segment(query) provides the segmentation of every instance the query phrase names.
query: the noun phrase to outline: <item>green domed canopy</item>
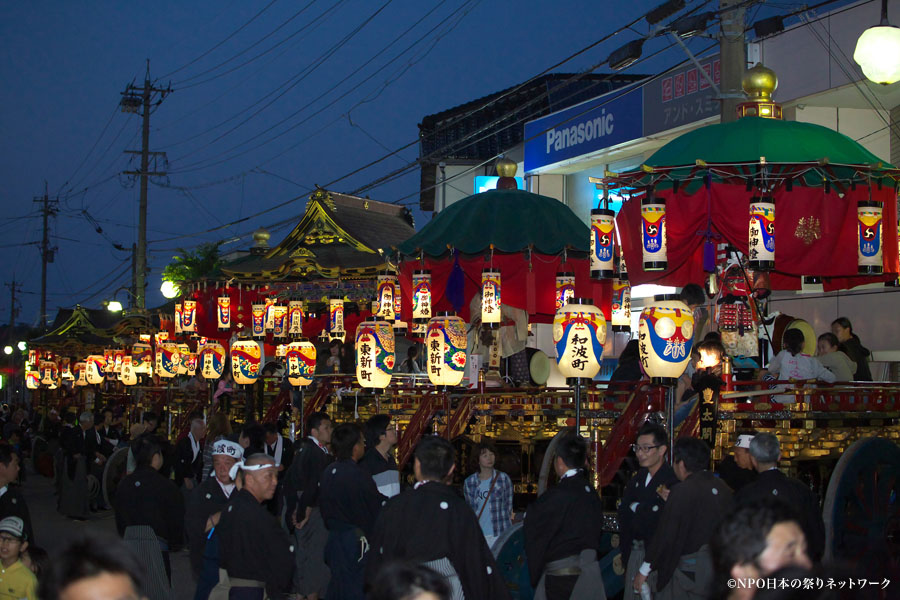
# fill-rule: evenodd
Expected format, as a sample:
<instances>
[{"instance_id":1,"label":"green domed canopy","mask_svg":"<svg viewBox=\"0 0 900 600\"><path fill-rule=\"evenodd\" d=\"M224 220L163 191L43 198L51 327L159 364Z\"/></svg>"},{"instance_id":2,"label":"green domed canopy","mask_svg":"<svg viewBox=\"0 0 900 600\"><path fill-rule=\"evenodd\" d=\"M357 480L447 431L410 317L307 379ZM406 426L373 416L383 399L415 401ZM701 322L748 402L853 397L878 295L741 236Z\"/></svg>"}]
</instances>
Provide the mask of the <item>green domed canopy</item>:
<instances>
[{"instance_id":1,"label":"green domed canopy","mask_svg":"<svg viewBox=\"0 0 900 600\"><path fill-rule=\"evenodd\" d=\"M400 253L412 257L422 252L428 256L441 256L453 248L465 254L478 254L493 249L500 252L519 252L531 247L536 253L557 254L565 250L587 253L589 249L589 228L566 206L556 199L516 189L501 189L475 194L454 203L439 213L417 233L398 246Z\"/></svg>"}]
</instances>

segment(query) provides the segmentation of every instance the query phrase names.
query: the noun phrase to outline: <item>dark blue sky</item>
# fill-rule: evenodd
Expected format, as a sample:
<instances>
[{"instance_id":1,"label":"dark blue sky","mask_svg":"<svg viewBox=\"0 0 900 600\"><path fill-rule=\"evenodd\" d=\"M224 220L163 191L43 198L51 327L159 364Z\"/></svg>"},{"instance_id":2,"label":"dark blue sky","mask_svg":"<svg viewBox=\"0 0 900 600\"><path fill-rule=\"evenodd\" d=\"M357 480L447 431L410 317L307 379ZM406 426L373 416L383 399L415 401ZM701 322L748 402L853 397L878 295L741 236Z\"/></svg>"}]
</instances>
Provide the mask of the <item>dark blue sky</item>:
<instances>
[{"instance_id":1,"label":"dark blue sky","mask_svg":"<svg viewBox=\"0 0 900 600\"><path fill-rule=\"evenodd\" d=\"M137 168L123 152L140 149L140 117L119 112L120 93L128 82L142 83L147 57L157 86L171 83L174 90L152 114L151 150L167 152L169 176L150 185L148 238L151 242L148 307L161 302L159 273L178 247L246 235L258 226L285 222L273 230L272 242L277 244L303 211L307 192L315 184L324 185L416 139L421 118L526 80L654 7L659 1L535 0L504 2L477 0L339 0L214 1L202 2L3 2L0 11L0 82L0 135L1 145L0 281L7 283L15 277L23 286L21 322L35 323L39 311L40 257L41 222L31 198L42 194L46 178L51 196L60 195L60 214L52 220L53 243L59 250L48 277L48 314L78 302L94 307L130 281L130 253L113 249L114 242L129 249L136 238L138 185L118 172ZM415 146L331 187L350 192L416 159L419 149ZM417 171L364 193L378 200L416 205L419 179ZM613 48L648 31L643 22L558 69L579 72L604 59ZM685 58L672 48L628 71L653 73ZM294 202L246 222L211 233L182 238L262 211L299 196ZM0 287L0 321L8 318L10 303L8 289ZM661 39L645 45L645 54L668 44ZM227 250L248 246L249 237L223 246ZM81 211L86 211L104 230L99 235ZM418 227L428 217L416 211Z\"/></svg>"}]
</instances>

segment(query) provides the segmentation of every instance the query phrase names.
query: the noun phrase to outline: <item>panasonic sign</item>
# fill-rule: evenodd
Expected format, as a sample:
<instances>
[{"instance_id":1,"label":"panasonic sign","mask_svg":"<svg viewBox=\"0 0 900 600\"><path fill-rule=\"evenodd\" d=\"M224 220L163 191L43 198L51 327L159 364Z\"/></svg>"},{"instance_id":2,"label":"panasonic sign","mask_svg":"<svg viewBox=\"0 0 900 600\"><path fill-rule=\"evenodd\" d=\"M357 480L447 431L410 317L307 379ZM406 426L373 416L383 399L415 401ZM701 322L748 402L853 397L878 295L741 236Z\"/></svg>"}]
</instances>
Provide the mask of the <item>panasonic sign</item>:
<instances>
[{"instance_id":1,"label":"panasonic sign","mask_svg":"<svg viewBox=\"0 0 900 600\"><path fill-rule=\"evenodd\" d=\"M629 90L620 89L525 124L525 171L528 172L569 159L642 137L642 88L633 88Z\"/></svg>"}]
</instances>

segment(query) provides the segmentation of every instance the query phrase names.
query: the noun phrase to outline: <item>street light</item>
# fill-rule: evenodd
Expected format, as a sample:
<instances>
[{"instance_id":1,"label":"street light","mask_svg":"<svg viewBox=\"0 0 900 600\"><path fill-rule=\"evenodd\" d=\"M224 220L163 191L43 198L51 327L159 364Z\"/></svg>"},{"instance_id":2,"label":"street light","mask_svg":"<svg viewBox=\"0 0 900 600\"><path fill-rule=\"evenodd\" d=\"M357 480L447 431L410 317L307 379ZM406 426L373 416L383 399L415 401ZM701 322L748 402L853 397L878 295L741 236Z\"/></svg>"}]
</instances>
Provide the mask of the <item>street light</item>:
<instances>
[{"instance_id":1,"label":"street light","mask_svg":"<svg viewBox=\"0 0 900 600\"><path fill-rule=\"evenodd\" d=\"M25 341L19 341L17 345L18 349L23 352L27 349L27 345Z\"/></svg>"},{"instance_id":2,"label":"street light","mask_svg":"<svg viewBox=\"0 0 900 600\"><path fill-rule=\"evenodd\" d=\"M161 292L165 298L170 299L177 297L180 293L180 291L175 283L164 279L160 288Z\"/></svg>"},{"instance_id":3,"label":"street light","mask_svg":"<svg viewBox=\"0 0 900 600\"><path fill-rule=\"evenodd\" d=\"M112 300L107 303L107 309L111 312L122 312L123 308L122 303L116 300Z\"/></svg>"},{"instance_id":4,"label":"street light","mask_svg":"<svg viewBox=\"0 0 900 600\"><path fill-rule=\"evenodd\" d=\"M865 77L873 82L884 85L888 85L900 80L900 28L891 25L888 20L887 13L887 0L882 0L881 21L879 25L869 28L862 33L857 42L853 57L860 66Z\"/></svg>"},{"instance_id":5,"label":"street light","mask_svg":"<svg viewBox=\"0 0 900 600\"><path fill-rule=\"evenodd\" d=\"M6 355L8 355L12 354L13 350L13 347L8 345L6 346L5 346L3 350Z\"/></svg>"}]
</instances>

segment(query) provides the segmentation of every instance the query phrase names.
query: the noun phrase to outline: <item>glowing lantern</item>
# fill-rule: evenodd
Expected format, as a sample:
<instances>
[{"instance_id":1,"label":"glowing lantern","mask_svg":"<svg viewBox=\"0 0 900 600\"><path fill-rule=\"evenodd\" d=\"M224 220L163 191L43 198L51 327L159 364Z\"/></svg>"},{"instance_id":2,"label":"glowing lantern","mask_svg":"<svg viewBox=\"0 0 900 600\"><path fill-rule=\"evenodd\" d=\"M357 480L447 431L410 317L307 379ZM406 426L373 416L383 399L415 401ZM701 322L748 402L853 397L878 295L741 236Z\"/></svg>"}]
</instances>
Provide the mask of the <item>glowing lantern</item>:
<instances>
[{"instance_id":1,"label":"glowing lantern","mask_svg":"<svg viewBox=\"0 0 900 600\"><path fill-rule=\"evenodd\" d=\"M597 279L608 279L614 277L614 246L615 212L608 209L592 209L591 214L591 236L590 241L591 277Z\"/></svg>"},{"instance_id":2,"label":"glowing lantern","mask_svg":"<svg viewBox=\"0 0 900 600\"><path fill-rule=\"evenodd\" d=\"M125 386L137 385L137 374L134 369L133 360L133 356L124 356L123 358L120 376L120 379Z\"/></svg>"},{"instance_id":3,"label":"glowing lantern","mask_svg":"<svg viewBox=\"0 0 900 600\"><path fill-rule=\"evenodd\" d=\"M395 316L395 308L394 297L397 291L396 282L396 277L392 275L377 275L377 281L378 285L377 290L378 312L375 314L388 320L394 320Z\"/></svg>"},{"instance_id":4,"label":"glowing lantern","mask_svg":"<svg viewBox=\"0 0 900 600\"><path fill-rule=\"evenodd\" d=\"M193 377L196 373L199 357L198 353L187 351L181 353L181 359L182 369L186 375Z\"/></svg>"},{"instance_id":5,"label":"glowing lantern","mask_svg":"<svg viewBox=\"0 0 900 600\"><path fill-rule=\"evenodd\" d=\"M258 342L250 340L237 340L232 344L231 351L231 356L232 372L236 383L241 384L252 384L260 377L263 360L263 350L261 346Z\"/></svg>"},{"instance_id":6,"label":"glowing lantern","mask_svg":"<svg viewBox=\"0 0 900 600\"><path fill-rule=\"evenodd\" d=\"M290 301L288 305L288 334L293 337L298 337L303 335L303 318L302 301Z\"/></svg>"},{"instance_id":7,"label":"glowing lantern","mask_svg":"<svg viewBox=\"0 0 900 600\"><path fill-rule=\"evenodd\" d=\"M386 388L390 383L395 362L395 341L393 328L391 322L380 320L364 321L358 326L356 338L356 346L357 362L356 375L360 386L367 388Z\"/></svg>"},{"instance_id":8,"label":"glowing lantern","mask_svg":"<svg viewBox=\"0 0 900 600\"><path fill-rule=\"evenodd\" d=\"M871 201L859 201L857 210L858 218L858 273L863 274L881 274L883 270L882 245L882 203Z\"/></svg>"},{"instance_id":9,"label":"glowing lantern","mask_svg":"<svg viewBox=\"0 0 900 600\"><path fill-rule=\"evenodd\" d=\"M413 291L412 296L413 310L412 314L413 318L413 322L418 324L425 323L431 318L432 308L431 281L431 275L429 270L414 270L412 277L412 281Z\"/></svg>"},{"instance_id":10,"label":"glowing lantern","mask_svg":"<svg viewBox=\"0 0 900 600\"><path fill-rule=\"evenodd\" d=\"M113 354L114 358L114 366L113 371L117 374L121 373L122 364L125 356L126 355L124 350L115 350Z\"/></svg>"},{"instance_id":11,"label":"glowing lantern","mask_svg":"<svg viewBox=\"0 0 900 600\"><path fill-rule=\"evenodd\" d=\"M178 375L184 375L188 373L189 369L189 361L190 349L187 344L182 343L177 345L178 354L176 371Z\"/></svg>"},{"instance_id":12,"label":"glowing lantern","mask_svg":"<svg viewBox=\"0 0 900 600\"><path fill-rule=\"evenodd\" d=\"M394 300L394 320L393 327L395 331L395 335L405 335L407 328L407 323L402 320L402 295L400 292L399 284L395 277Z\"/></svg>"},{"instance_id":13,"label":"glowing lantern","mask_svg":"<svg viewBox=\"0 0 900 600\"><path fill-rule=\"evenodd\" d=\"M557 352L557 363L562 376L592 379L599 371L603 349L606 339L606 322L602 311L591 303L591 299L574 298L555 315L553 325L553 337Z\"/></svg>"},{"instance_id":14,"label":"glowing lantern","mask_svg":"<svg viewBox=\"0 0 900 600\"><path fill-rule=\"evenodd\" d=\"M71 358L60 358L58 362L59 366L60 374L61 379L65 380L70 381L74 380L74 376L71 371Z\"/></svg>"},{"instance_id":15,"label":"glowing lantern","mask_svg":"<svg viewBox=\"0 0 900 600\"><path fill-rule=\"evenodd\" d=\"M223 375L226 358L226 352L224 347L218 343L207 343L200 349L199 360L201 372L201 376L206 379L218 379Z\"/></svg>"},{"instance_id":16,"label":"glowing lantern","mask_svg":"<svg viewBox=\"0 0 900 600\"><path fill-rule=\"evenodd\" d=\"M104 379L105 369L105 361L103 356L99 355L89 355L86 360L85 365L85 377L88 384L95 385L102 383Z\"/></svg>"},{"instance_id":17,"label":"glowing lantern","mask_svg":"<svg viewBox=\"0 0 900 600\"><path fill-rule=\"evenodd\" d=\"M38 371L30 371L26 371L26 388L34 390L39 388L40 384L40 376Z\"/></svg>"},{"instance_id":18,"label":"glowing lantern","mask_svg":"<svg viewBox=\"0 0 900 600\"><path fill-rule=\"evenodd\" d=\"M274 310L276 298L271 297L267 297L265 300L265 329L270 332L274 327Z\"/></svg>"},{"instance_id":19,"label":"glowing lantern","mask_svg":"<svg viewBox=\"0 0 900 600\"><path fill-rule=\"evenodd\" d=\"M57 386L59 373L58 372L58 364L54 361L40 361L39 371L41 376L41 384L49 386L53 389Z\"/></svg>"},{"instance_id":20,"label":"glowing lantern","mask_svg":"<svg viewBox=\"0 0 900 600\"><path fill-rule=\"evenodd\" d=\"M663 295L655 297L653 303L643 309L639 323L639 345L642 368L654 383L673 385L682 374L690 360L694 330L694 321L692 312L678 295Z\"/></svg>"},{"instance_id":21,"label":"glowing lantern","mask_svg":"<svg viewBox=\"0 0 900 600\"><path fill-rule=\"evenodd\" d=\"M196 311L197 303L193 300L184 300L182 308L182 332L195 333L196 331Z\"/></svg>"},{"instance_id":22,"label":"glowing lantern","mask_svg":"<svg viewBox=\"0 0 900 600\"><path fill-rule=\"evenodd\" d=\"M115 350L111 349L104 349L103 353L104 361L103 369L105 374L111 374L115 372Z\"/></svg>"},{"instance_id":23,"label":"glowing lantern","mask_svg":"<svg viewBox=\"0 0 900 600\"><path fill-rule=\"evenodd\" d=\"M155 334L155 340L157 345L161 344L169 339L169 331L160 331Z\"/></svg>"},{"instance_id":24,"label":"glowing lantern","mask_svg":"<svg viewBox=\"0 0 900 600\"><path fill-rule=\"evenodd\" d=\"M666 219L665 215L666 209L665 199L656 199L651 190L646 195L641 202L642 236L643 266L645 271L661 271L667 268Z\"/></svg>"},{"instance_id":25,"label":"glowing lantern","mask_svg":"<svg viewBox=\"0 0 900 600\"><path fill-rule=\"evenodd\" d=\"M883 0L882 5L881 20L879 24L865 30L858 39L853 56L854 61L859 64L863 73L869 80L882 85L888 85L900 80L900 61L896 60L900 52L900 29L890 24L887 13L887 2Z\"/></svg>"},{"instance_id":26,"label":"glowing lantern","mask_svg":"<svg viewBox=\"0 0 900 600\"><path fill-rule=\"evenodd\" d=\"M344 303L342 298L332 298L329 302L329 311L330 315L329 324L329 334L332 339L344 340L346 333L344 326Z\"/></svg>"},{"instance_id":27,"label":"glowing lantern","mask_svg":"<svg viewBox=\"0 0 900 600\"><path fill-rule=\"evenodd\" d=\"M317 354L315 346L309 341L305 339L288 344L285 355L288 379L291 385L298 387L305 386L313 382L316 365Z\"/></svg>"},{"instance_id":28,"label":"glowing lantern","mask_svg":"<svg viewBox=\"0 0 900 600\"><path fill-rule=\"evenodd\" d=\"M86 377L86 371L87 371L85 362L75 362L73 368L74 386L84 386L88 385Z\"/></svg>"},{"instance_id":29,"label":"glowing lantern","mask_svg":"<svg viewBox=\"0 0 900 600\"><path fill-rule=\"evenodd\" d=\"M748 266L751 270L762 271L770 271L775 269L775 202L773 197L753 197L750 202L749 237L749 262Z\"/></svg>"},{"instance_id":30,"label":"glowing lantern","mask_svg":"<svg viewBox=\"0 0 900 600\"><path fill-rule=\"evenodd\" d=\"M162 378L172 378L178 375L181 362L178 344L167 342L157 346L156 359L156 373Z\"/></svg>"},{"instance_id":31,"label":"glowing lantern","mask_svg":"<svg viewBox=\"0 0 900 600\"><path fill-rule=\"evenodd\" d=\"M492 269L484 269L482 273L482 323L491 328L499 326L501 314L501 275L499 271Z\"/></svg>"},{"instance_id":32,"label":"glowing lantern","mask_svg":"<svg viewBox=\"0 0 900 600\"><path fill-rule=\"evenodd\" d=\"M231 325L231 301L228 295L218 297L216 301L217 305L217 321L218 329L222 331L229 330Z\"/></svg>"},{"instance_id":33,"label":"glowing lantern","mask_svg":"<svg viewBox=\"0 0 900 600\"><path fill-rule=\"evenodd\" d=\"M153 360L152 349L150 345L144 342L133 343L131 355L133 368L136 374L152 374Z\"/></svg>"},{"instance_id":34,"label":"glowing lantern","mask_svg":"<svg viewBox=\"0 0 900 600\"><path fill-rule=\"evenodd\" d=\"M466 364L466 351L467 341L465 321L451 312L443 312L429 321L425 338L426 356L426 371L432 384L438 386L457 386L463 378Z\"/></svg>"},{"instance_id":35,"label":"glowing lantern","mask_svg":"<svg viewBox=\"0 0 900 600\"><path fill-rule=\"evenodd\" d=\"M176 335L182 333L183 329L182 325L183 311L181 303L176 303L175 306L174 329Z\"/></svg>"},{"instance_id":36,"label":"glowing lantern","mask_svg":"<svg viewBox=\"0 0 900 600\"><path fill-rule=\"evenodd\" d=\"M274 322L273 327L273 337L286 337L287 331L286 326L286 322L288 310L288 307L284 305L275 305L272 309Z\"/></svg>"},{"instance_id":37,"label":"glowing lantern","mask_svg":"<svg viewBox=\"0 0 900 600\"><path fill-rule=\"evenodd\" d=\"M254 337L265 337L266 312L266 304L253 304L251 308L252 326L251 332Z\"/></svg>"},{"instance_id":38,"label":"glowing lantern","mask_svg":"<svg viewBox=\"0 0 900 600\"><path fill-rule=\"evenodd\" d=\"M556 287L555 300L557 312L571 300L575 295L575 277L573 273L569 272L560 272L556 274Z\"/></svg>"},{"instance_id":39,"label":"glowing lantern","mask_svg":"<svg viewBox=\"0 0 900 600\"><path fill-rule=\"evenodd\" d=\"M612 331L621 332L631 332L631 300L630 296L631 290L628 281L616 278L613 282L612 310L611 317Z\"/></svg>"}]
</instances>

